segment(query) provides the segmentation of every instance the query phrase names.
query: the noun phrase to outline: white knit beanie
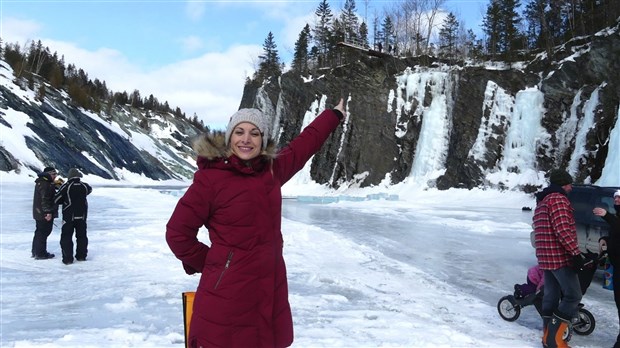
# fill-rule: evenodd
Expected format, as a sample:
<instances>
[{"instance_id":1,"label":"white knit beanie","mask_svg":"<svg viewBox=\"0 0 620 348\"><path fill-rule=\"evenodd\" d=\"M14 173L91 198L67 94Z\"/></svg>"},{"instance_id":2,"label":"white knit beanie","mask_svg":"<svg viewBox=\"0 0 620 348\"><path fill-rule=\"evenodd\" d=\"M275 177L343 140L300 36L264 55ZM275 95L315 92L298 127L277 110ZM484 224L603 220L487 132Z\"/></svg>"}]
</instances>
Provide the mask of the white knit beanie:
<instances>
[{"instance_id":1,"label":"white knit beanie","mask_svg":"<svg viewBox=\"0 0 620 348\"><path fill-rule=\"evenodd\" d=\"M252 109L249 108L245 109L241 109L232 115L228 124L225 136L225 142L228 147L230 137L234 128L239 124L244 122L248 122L254 124L258 128L262 135L262 147L263 151L266 148L269 135L269 129L265 115L261 111L257 109Z\"/></svg>"}]
</instances>

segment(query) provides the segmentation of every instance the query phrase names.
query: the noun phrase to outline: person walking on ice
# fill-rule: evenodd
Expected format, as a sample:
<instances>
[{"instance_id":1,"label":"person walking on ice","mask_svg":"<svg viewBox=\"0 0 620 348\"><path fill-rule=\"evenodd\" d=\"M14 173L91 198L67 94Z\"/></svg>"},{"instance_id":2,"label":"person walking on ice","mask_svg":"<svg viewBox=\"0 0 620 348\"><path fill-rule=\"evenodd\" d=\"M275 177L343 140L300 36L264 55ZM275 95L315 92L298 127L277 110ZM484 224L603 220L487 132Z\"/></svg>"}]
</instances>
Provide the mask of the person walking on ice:
<instances>
[{"instance_id":1,"label":"person walking on ice","mask_svg":"<svg viewBox=\"0 0 620 348\"><path fill-rule=\"evenodd\" d=\"M80 179L83 175L77 168L71 168L68 173L68 181L62 185L54 197L55 204L62 204L62 223L60 243L62 251L62 262L66 265L72 264L74 260L73 245L73 234L75 231L76 239L76 246L75 259L79 261L85 261L88 253L87 222L88 204L87 197L92 191L91 186Z\"/></svg>"}]
</instances>

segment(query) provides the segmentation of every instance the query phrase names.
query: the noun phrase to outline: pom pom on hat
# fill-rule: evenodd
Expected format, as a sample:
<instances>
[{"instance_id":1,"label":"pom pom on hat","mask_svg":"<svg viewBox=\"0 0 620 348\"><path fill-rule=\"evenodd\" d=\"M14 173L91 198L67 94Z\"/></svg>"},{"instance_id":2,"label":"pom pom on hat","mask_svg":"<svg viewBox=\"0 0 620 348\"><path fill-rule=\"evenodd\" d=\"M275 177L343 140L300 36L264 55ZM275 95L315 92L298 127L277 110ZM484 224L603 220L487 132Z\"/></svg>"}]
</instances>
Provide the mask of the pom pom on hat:
<instances>
[{"instance_id":1,"label":"pom pom on hat","mask_svg":"<svg viewBox=\"0 0 620 348\"><path fill-rule=\"evenodd\" d=\"M269 129L266 117L260 110L247 108L245 109L241 109L232 115L228 124L225 136L225 142L227 146L228 146L232 132L237 125L244 122L248 122L254 124L258 128L262 135L262 147L263 151L266 148L269 135Z\"/></svg>"},{"instance_id":2,"label":"pom pom on hat","mask_svg":"<svg viewBox=\"0 0 620 348\"><path fill-rule=\"evenodd\" d=\"M68 172L67 176L69 177L67 178L72 178L76 177L80 178L83 177L82 173L76 168L71 168Z\"/></svg>"},{"instance_id":3,"label":"pom pom on hat","mask_svg":"<svg viewBox=\"0 0 620 348\"><path fill-rule=\"evenodd\" d=\"M554 169L556 170L552 170L549 174L550 183L555 185L562 186L566 185L571 184L573 183L573 179L570 174L565 171L566 170L558 169Z\"/></svg>"}]
</instances>

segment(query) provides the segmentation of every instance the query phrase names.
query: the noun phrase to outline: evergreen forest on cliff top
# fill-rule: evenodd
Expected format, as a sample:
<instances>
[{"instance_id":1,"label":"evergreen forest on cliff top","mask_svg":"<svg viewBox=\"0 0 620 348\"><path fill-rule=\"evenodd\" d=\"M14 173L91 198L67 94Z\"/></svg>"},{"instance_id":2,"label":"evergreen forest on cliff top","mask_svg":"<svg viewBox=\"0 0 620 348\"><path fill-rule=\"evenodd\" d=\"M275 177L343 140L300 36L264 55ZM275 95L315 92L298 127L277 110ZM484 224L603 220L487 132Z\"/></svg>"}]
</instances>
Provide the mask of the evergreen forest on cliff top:
<instances>
[{"instance_id":1,"label":"evergreen forest on cliff top","mask_svg":"<svg viewBox=\"0 0 620 348\"><path fill-rule=\"evenodd\" d=\"M321 69L336 67L358 59L360 52L342 47L341 43L349 43L357 47L395 57L434 56L455 65L465 62L473 64L490 60L511 62L528 60L542 52L551 53L555 47L574 38L591 35L604 28L614 25L620 16L620 1L614 0L493 0L487 5L479 38L472 28L466 28L457 14L442 10L447 0L409 0L386 3L382 14L375 13L370 17L358 9L355 0L345 0L343 8L333 8L327 0L321 0L314 11L314 24L306 24L299 34L289 67L281 60L274 35L269 31L263 45L263 52L258 58L253 76L246 79L260 82L280 75L289 68L307 77ZM139 90L116 92L107 88L106 82L97 78L91 79L86 71L72 64L66 64L62 53L52 52L37 39L25 44L5 42L0 37L0 57L12 67L16 80L25 79L32 89L36 78L44 79L54 88L66 91L75 105L97 113L110 109L115 105L129 105L149 111L170 113L176 117L186 119L199 129L209 129L196 114L188 116L177 106L173 107L152 95L142 96ZM36 92L38 99L44 100L46 92L42 83Z\"/></svg>"}]
</instances>

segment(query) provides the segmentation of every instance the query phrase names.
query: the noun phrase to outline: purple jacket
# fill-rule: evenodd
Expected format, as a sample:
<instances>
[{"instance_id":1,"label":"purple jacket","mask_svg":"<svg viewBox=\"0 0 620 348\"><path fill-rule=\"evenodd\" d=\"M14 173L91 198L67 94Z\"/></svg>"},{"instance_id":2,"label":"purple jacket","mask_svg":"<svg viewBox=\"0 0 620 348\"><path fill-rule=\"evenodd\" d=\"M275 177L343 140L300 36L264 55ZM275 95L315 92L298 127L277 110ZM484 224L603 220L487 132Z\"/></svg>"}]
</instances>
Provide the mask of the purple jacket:
<instances>
[{"instance_id":1,"label":"purple jacket","mask_svg":"<svg viewBox=\"0 0 620 348\"><path fill-rule=\"evenodd\" d=\"M537 291L541 289L544 284L544 271L537 265L534 266L528 269L527 277L532 283L536 285L536 289Z\"/></svg>"}]
</instances>

